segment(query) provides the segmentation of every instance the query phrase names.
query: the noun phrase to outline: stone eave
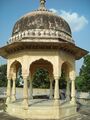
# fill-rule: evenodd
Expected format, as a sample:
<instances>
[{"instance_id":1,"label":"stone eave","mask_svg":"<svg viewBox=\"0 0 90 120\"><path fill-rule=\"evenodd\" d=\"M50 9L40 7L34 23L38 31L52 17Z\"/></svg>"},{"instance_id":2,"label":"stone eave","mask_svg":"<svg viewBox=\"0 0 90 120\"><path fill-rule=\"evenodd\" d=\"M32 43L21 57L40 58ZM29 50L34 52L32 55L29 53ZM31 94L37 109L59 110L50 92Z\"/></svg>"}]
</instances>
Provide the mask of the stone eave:
<instances>
[{"instance_id":1,"label":"stone eave","mask_svg":"<svg viewBox=\"0 0 90 120\"><path fill-rule=\"evenodd\" d=\"M85 50L79 47L74 44L67 42L55 42L57 43L53 42L15 42L11 44L9 44L0 48L0 56L1 56L7 59L9 55L14 53L17 52L21 51L21 50L36 49L60 49L69 53L75 56L75 59L78 60L87 54L88 54L88 51Z\"/></svg>"}]
</instances>

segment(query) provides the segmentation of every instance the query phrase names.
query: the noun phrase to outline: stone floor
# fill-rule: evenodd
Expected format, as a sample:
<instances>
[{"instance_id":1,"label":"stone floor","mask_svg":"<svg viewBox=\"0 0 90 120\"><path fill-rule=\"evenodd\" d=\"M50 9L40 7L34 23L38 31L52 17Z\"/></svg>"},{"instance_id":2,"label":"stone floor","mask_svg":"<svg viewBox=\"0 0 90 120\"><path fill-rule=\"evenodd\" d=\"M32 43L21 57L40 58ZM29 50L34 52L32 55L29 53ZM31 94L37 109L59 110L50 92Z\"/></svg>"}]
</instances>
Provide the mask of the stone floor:
<instances>
[{"instance_id":1,"label":"stone floor","mask_svg":"<svg viewBox=\"0 0 90 120\"><path fill-rule=\"evenodd\" d=\"M10 116L4 112L1 112L0 115L0 120L23 120L21 119Z\"/></svg>"}]
</instances>

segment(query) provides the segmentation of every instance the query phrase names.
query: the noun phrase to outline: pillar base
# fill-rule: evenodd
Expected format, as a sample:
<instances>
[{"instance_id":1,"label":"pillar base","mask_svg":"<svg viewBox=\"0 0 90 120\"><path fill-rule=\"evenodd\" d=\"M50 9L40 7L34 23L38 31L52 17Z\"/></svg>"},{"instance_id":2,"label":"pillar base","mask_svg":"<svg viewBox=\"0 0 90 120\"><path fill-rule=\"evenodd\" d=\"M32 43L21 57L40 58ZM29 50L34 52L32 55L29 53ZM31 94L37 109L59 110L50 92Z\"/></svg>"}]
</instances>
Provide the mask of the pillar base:
<instances>
[{"instance_id":1,"label":"pillar base","mask_svg":"<svg viewBox=\"0 0 90 120\"><path fill-rule=\"evenodd\" d=\"M11 100L11 98L9 97L7 97L6 102L6 104L9 104Z\"/></svg>"},{"instance_id":2,"label":"pillar base","mask_svg":"<svg viewBox=\"0 0 90 120\"><path fill-rule=\"evenodd\" d=\"M16 96L14 94L11 99L12 102L15 102L16 100Z\"/></svg>"},{"instance_id":3,"label":"pillar base","mask_svg":"<svg viewBox=\"0 0 90 120\"><path fill-rule=\"evenodd\" d=\"M54 100L54 106L60 106L60 100L58 99L56 100Z\"/></svg>"},{"instance_id":4,"label":"pillar base","mask_svg":"<svg viewBox=\"0 0 90 120\"><path fill-rule=\"evenodd\" d=\"M76 99L74 98L72 98L70 102L70 104L74 105L78 105L76 103Z\"/></svg>"},{"instance_id":5,"label":"pillar base","mask_svg":"<svg viewBox=\"0 0 90 120\"><path fill-rule=\"evenodd\" d=\"M22 105L23 103L23 108L26 109L28 109L28 102L27 97L25 100L24 98Z\"/></svg>"}]
</instances>

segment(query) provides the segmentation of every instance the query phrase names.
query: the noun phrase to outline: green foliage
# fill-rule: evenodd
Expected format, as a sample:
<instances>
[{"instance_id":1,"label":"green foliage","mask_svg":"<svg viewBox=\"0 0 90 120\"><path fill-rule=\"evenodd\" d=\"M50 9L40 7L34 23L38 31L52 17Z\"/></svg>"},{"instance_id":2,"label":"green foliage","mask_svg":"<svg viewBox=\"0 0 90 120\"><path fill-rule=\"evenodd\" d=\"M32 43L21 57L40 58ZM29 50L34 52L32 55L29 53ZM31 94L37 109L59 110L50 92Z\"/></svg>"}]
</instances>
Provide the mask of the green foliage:
<instances>
[{"instance_id":1,"label":"green foliage","mask_svg":"<svg viewBox=\"0 0 90 120\"><path fill-rule=\"evenodd\" d=\"M16 86L16 87L20 87L20 81L23 79L22 74L22 69L21 65L18 69L17 73Z\"/></svg>"},{"instance_id":2,"label":"green foliage","mask_svg":"<svg viewBox=\"0 0 90 120\"><path fill-rule=\"evenodd\" d=\"M19 87L20 85L20 78L17 78L16 81L16 87Z\"/></svg>"},{"instance_id":3,"label":"green foliage","mask_svg":"<svg viewBox=\"0 0 90 120\"><path fill-rule=\"evenodd\" d=\"M36 88L49 88L50 84L49 86L50 83L49 82L49 74L47 70L40 68L38 69L37 69L33 77L33 87Z\"/></svg>"},{"instance_id":4,"label":"green foliage","mask_svg":"<svg viewBox=\"0 0 90 120\"><path fill-rule=\"evenodd\" d=\"M82 66L80 70L79 76L76 78L76 82L77 90L86 92L89 91L90 91L90 56L88 53L88 55L84 57L84 61Z\"/></svg>"},{"instance_id":5,"label":"green foliage","mask_svg":"<svg viewBox=\"0 0 90 120\"><path fill-rule=\"evenodd\" d=\"M33 87L36 88L49 88L50 86L49 78L49 74L47 70L43 69L39 68L41 69L37 69L33 77ZM60 80L59 85L60 89L65 89L66 87L66 83L67 85L65 77L65 73L63 70L60 78Z\"/></svg>"},{"instance_id":6,"label":"green foliage","mask_svg":"<svg viewBox=\"0 0 90 120\"><path fill-rule=\"evenodd\" d=\"M0 68L0 87L6 87L7 83L7 65L5 64L3 65L1 65Z\"/></svg>"}]
</instances>

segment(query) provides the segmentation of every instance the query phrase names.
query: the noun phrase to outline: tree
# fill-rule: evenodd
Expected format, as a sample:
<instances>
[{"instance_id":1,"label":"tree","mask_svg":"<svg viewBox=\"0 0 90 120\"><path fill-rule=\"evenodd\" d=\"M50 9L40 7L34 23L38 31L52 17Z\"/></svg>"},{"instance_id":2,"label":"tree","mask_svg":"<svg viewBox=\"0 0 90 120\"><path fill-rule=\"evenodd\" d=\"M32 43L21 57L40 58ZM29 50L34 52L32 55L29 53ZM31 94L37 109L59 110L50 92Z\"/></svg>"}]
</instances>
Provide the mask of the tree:
<instances>
[{"instance_id":1,"label":"tree","mask_svg":"<svg viewBox=\"0 0 90 120\"><path fill-rule=\"evenodd\" d=\"M37 69L33 77L33 87L36 88L49 88L50 85L49 80L49 74L47 70L40 68L38 69Z\"/></svg>"},{"instance_id":2,"label":"tree","mask_svg":"<svg viewBox=\"0 0 90 120\"><path fill-rule=\"evenodd\" d=\"M5 64L3 65L1 65L0 68L0 87L6 87L7 83L7 65Z\"/></svg>"},{"instance_id":3,"label":"tree","mask_svg":"<svg viewBox=\"0 0 90 120\"><path fill-rule=\"evenodd\" d=\"M84 92L90 91L90 54L89 54L84 57L84 61L82 67L81 67L79 75L76 79L76 85L78 90L81 91L86 91Z\"/></svg>"},{"instance_id":4,"label":"tree","mask_svg":"<svg viewBox=\"0 0 90 120\"><path fill-rule=\"evenodd\" d=\"M33 77L33 87L36 88L49 88L50 86L49 74L47 70L40 68L38 69L37 69ZM65 77L65 73L63 70L62 72L59 82L60 80L59 85L60 89L65 89L66 87L67 82L66 81ZM53 83L53 85L54 85L54 84Z\"/></svg>"}]
</instances>

